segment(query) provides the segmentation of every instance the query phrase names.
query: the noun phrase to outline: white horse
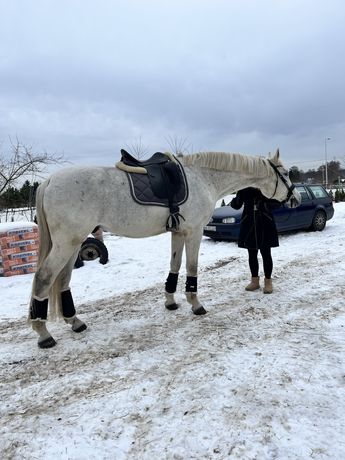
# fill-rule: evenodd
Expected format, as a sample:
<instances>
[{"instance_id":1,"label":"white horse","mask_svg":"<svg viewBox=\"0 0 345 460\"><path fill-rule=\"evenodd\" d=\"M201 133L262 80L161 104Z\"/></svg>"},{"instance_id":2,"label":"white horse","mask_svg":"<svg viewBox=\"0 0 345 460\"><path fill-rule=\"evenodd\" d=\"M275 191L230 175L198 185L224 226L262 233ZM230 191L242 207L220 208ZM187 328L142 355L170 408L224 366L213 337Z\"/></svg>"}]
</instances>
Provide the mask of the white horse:
<instances>
[{"instance_id":1,"label":"white horse","mask_svg":"<svg viewBox=\"0 0 345 460\"><path fill-rule=\"evenodd\" d=\"M165 232L169 211L166 207L140 205L132 200L126 173L114 167L76 167L62 170L54 174L37 189L36 208L40 239L39 260L33 283L29 314L29 319L33 328L39 334L38 345L42 348L48 348L57 344L46 328L48 305L51 318L62 316L75 332L82 332L87 326L77 317L69 284L74 263L81 244L96 225L100 225L117 235L134 238L148 237ZM206 313L197 296L197 281L198 255L204 227L212 215L217 200L228 194L249 186L258 187L266 197L285 202L292 207L300 204L300 196L290 181L288 172L281 163L278 150L272 158L262 158L215 152L197 153L181 158L189 188L188 200L180 207L181 219L179 231L172 233L170 270L165 286L165 307L171 310L178 308L174 299L184 246L186 253L186 266L187 272L186 297L195 315Z\"/></svg>"}]
</instances>

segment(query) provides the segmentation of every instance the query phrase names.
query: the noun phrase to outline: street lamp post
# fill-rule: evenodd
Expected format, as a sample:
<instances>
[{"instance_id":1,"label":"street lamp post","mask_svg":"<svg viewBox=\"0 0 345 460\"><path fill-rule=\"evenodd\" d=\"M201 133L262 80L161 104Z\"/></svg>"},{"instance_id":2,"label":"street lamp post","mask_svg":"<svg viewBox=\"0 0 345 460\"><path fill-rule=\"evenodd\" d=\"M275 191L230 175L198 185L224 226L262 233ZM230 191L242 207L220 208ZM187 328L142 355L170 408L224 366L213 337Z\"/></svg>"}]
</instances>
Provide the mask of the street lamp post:
<instances>
[{"instance_id":1,"label":"street lamp post","mask_svg":"<svg viewBox=\"0 0 345 460\"><path fill-rule=\"evenodd\" d=\"M330 137L326 137L324 141L325 143L325 186L326 190L328 187L328 170L327 161L328 163L327 156L327 141L331 140L331 138Z\"/></svg>"}]
</instances>

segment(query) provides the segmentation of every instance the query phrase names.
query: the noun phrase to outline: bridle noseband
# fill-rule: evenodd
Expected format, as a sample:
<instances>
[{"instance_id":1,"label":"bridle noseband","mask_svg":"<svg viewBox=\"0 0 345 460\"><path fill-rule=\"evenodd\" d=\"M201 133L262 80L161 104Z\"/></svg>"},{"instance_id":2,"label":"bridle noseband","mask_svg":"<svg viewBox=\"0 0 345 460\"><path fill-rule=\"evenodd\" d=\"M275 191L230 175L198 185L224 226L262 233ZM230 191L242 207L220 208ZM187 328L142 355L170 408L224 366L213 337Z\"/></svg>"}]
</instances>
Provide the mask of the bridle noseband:
<instances>
[{"instance_id":1,"label":"bridle noseband","mask_svg":"<svg viewBox=\"0 0 345 460\"><path fill-rule=\"evenodd\" d=\"M276 183L274 192L271 198L271 200L274 196L277 190L279 178L283 182L286 187L288 192L287 195L286 199L281 202L285 203L289 201L293 196L293 192L295 188L294 184L289 185L286 179L281 173L276 165L270 160L268 160L269 164L271 165L274 170L276 174Z\"/></svg>"}]
</instances>

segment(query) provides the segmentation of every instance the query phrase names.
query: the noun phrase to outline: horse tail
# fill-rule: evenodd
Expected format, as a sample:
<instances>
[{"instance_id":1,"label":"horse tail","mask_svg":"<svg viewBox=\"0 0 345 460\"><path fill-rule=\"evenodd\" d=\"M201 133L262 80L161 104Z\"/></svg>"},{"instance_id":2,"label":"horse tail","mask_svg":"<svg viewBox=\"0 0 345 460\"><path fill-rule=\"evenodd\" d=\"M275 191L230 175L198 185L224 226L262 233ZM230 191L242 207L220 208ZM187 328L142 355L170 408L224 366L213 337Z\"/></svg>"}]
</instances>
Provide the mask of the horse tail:
<instances>
[{"instance_id":1,"label":"horse tail","mask_svg":"<svg viewBox=\"0 0 345 460\"><path fill-rule=\"evenodd\" d=\"M39 185L36 194L36 214L39 236L39 252L36 272L39 270L49 254L52 248L52 240L43 204L45 191L49 183L49 179ZM49 319L55 319L62 315L61 296L61 280L59 276L54 281L49 292L49 299L48 303L49 307ZM32 287L32 297L35 292L36 278L35 276Z\"/></svg>"},{"instance_id":2,"label":"horse tail","mask_svg":"<svg viewBox=\"0 0 345 460\"><path fill-rule=\"evenodd\" d=\"M38 257L37 270L40 268L43 262L47 257L52 247L52 242L48 225L46 218L45 212L43 207L43 203L44 193L50 181L44 181L38 188L36 194L36 217L38 226L39 236L39 253Z\"/></svg>"}]
</instances>

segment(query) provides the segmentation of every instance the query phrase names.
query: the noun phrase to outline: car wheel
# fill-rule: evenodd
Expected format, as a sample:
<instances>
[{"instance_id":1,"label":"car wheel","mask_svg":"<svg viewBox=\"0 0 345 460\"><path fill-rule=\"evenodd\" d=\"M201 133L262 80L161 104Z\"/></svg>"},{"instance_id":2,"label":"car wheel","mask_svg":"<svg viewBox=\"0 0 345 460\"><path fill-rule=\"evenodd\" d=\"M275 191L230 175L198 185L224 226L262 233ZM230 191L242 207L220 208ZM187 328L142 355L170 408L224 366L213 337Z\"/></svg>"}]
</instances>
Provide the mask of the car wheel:
<instances>
[{"instance_id":1,"label":"car wheel","mask_svg":"<svg viewBox=\"0 0 345 460\"><path fill-rule=\"evenodd\" d=\"M312 230L317 231L323 231L326 225L326 216L324 212L320 210L316 212L313 218L312 224L311 226Z\"/></svg>"},{"instance_id":2,"label":"car wheel","mask_svg":"<svg viewBox=\"0 0 345 460\"><path fill-rule=\"evenodd\" d=\"M108 255L108 251L105 245L100 241L94 238L89 237L82 243L79 255L82 260L86 260L88 261L97 259L99 256L99 262L102 264L106 264L109 259Z\"/></svg>"}]
</instances>

